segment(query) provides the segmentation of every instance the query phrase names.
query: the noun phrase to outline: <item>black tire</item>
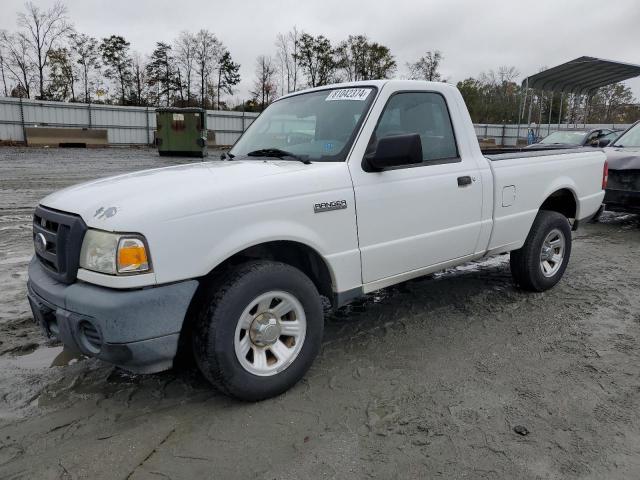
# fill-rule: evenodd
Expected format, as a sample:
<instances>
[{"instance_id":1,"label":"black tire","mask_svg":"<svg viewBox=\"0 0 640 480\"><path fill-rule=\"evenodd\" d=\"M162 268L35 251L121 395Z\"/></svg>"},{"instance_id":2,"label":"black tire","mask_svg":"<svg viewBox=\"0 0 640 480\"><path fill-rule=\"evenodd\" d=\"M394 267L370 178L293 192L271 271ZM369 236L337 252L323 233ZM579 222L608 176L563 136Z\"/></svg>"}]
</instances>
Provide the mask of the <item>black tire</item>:
<instances>
[{"instance_id":1,"label":"black tire","mask_svg":"<svg viewBox=\"0 0 640 480\"><path fill-rule=\"evenodd\" d=\"M315 285L303 272L287 264L270 261L252 261L236 267L211 285L195 324L192 339L195 360L202 373L217 389L226 394L245 401L258 401L281 394L297 383L309 369L321 347L324 324L322 302ZM243 312L253 300L260 295L273 290L284 291L295 297L302 305L306 319L306 333L303 345L296 358L285 370L270 376L261 376L251 373L241 365L235 352L234 343L237 324Z\"/></svg>"},{"instance_id":2,"label":"black tire","mask_svg":"<svg viewBox=\"0 0 640 480\"><path fill-rule=\"evenodd\" d=\"M522 248L511 252L510 257L510 264L512 276L516 284L527 290L539 292L552 288L562 277L569 261L571 250L571 227L567 218L558 212L541 210L537 215L525 242ZM541 251L546 238L554 229L558 229L564 236L565 241L564 250L564 255L559 267L552 276L545 276L541 266Z\"/></svg>"}]
</instances>

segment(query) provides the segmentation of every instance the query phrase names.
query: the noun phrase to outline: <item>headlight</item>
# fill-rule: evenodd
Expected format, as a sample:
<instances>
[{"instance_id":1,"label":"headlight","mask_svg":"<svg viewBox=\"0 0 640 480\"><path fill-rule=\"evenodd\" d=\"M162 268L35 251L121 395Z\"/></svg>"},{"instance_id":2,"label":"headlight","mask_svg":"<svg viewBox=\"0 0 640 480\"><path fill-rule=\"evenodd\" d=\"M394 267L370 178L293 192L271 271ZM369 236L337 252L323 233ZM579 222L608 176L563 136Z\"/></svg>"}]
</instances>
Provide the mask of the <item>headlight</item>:
<instances>
[{"instance_id":1,"label":"headlight","mask_svg":"<svg viewBox=\"0 0 640 480\"><path fill-rule=\"evenodd\" d=\"M150 270L150 262L145 240L141 235L133 234L121 234L89 229L85 234L81 250L79 263L81 267L90 270L113 275L120 274L142 273Z\"/></svg>"}]
</instances>

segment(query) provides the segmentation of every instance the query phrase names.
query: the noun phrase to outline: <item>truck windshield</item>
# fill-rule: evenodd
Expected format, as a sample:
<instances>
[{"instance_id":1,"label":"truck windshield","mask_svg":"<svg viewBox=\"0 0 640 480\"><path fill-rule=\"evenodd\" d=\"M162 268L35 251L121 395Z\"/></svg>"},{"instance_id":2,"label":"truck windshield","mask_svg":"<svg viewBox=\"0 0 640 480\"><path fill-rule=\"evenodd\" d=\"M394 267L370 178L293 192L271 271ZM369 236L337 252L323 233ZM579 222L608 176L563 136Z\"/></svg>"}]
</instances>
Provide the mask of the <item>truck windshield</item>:
<instances>
[{"instance_id":1,"label":"truck windshield","mask_svg":"<svg viewBox=\"0 0 640 480\"><path fill-rule=\"evenodd\" d=\"M615 141L613 146L620 147L640 147L640 123L638 123Z\"/></svg>"},{"instance_id":2,"label":"truck windshield","mask_svg":"<svg viewBox=\"0 0 640 480\"><path fill-rule=\"evenodd\" d=\"M311 161L337 162L344 161L360 126L375 96L376 89L372 87L329 89L296 95L279 100L270 105L251 125L229 152L236 157L255 158L260 151L275 151L280 150L301 159ZM253 152L252 156L247 155Z\"/></svg>"}]
</instances>

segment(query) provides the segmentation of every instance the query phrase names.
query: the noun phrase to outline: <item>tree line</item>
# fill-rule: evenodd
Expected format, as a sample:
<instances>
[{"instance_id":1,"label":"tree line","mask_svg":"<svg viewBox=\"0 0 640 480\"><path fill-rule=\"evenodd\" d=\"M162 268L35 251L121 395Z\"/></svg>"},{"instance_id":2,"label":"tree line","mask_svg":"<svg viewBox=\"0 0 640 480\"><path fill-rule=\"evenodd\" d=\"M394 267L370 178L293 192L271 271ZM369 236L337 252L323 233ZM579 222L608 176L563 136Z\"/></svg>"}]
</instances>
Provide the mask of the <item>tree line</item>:
<instances>
[{"instance_id":1,"label":"tree line","mask_svg":"<svg viewBox=\"0 0 640 480\"><path fill-rule=\"evenodd\" d=\"M76 31L70 22L66 6L59 1L47 10L31 2L26 2L25 11L18 14L17 21L18 30L14 32L0 31L0 77L4 95L45 100L133 105L200 106L204 108L224 108L223 95L232 94L236 85L240 82L239 64L235 62L226 46L211 32L205 29L194 32L184 31L171 42L157 42L154 50L147 57L131 50L130 42L120 35L113 35L101 39Z\"/></svg>"},{"instance_id":2,"label":"tree line","mask_svg":"<svg viewBox=\"0 0 640 480\"><path fill-rule=\"evenodd\" d=\"M260 110L264 108L279 96L309 87L316 87L339 82L392 78L398 73L398 64L389 47L371 40L365 34L351 35L334 45L325 35L314 35L294 27L289 32L277 34L275 54L269 55L260 55L257 60L251 99L244 103L246 108ZM438 70L442 56L439 51L429 52L414 63L407 63L406 68L409 73L403 77L407 78L440 81L441 77Z\"/></svg>"},{"instance_id":3,"label":"tree line","mask_svg":"<svg viewBox=\"0 0 640 480\"><path fill-rule=\"evenodd\" d=\"M261 55L257 57L251 98L239 105L228 105L224 98L234 94L240 81L239 64L235 62L229 50L215 34L205 28L195 32L184 31L171 42L157 41L154 51L145 56L132 50L130 42L120 34L98 39L74 29L64 2L57 1L49 10L29 1L17 17L17 30L13 32L0 31L0 76L4 95L45 100L128 105L195 106L206 108L245 108L249 110L261 110L282 94L336 82L388 78L396 74L398 65L389 48L362 35L352 35L335 45L323 35L313 35L295 27L287 33L277 35L274 55ZM439 75L419 60L414 64L407 64L411 78L439 79Z\"/></svg>"},{"instance_id":4,"label":"tree line","mask_svg":"<svg viewBox=\"0 0 640 480\"><path fill-rule=\"evenodd\" d=\"M565 123L571 124L590 123L621 124L632 123L640 118L640 109L630 87L619 83L600 88L588 95L581 95L569 93L545 92L533 90L527 91L515 80L521 75L514 67L505 66L483 73L476 78L470 77L456 83L467 105L474 123L505 124L515 124L520 120L524 123L548 124Z\"/></svg>"},{"instance_id":5,"label":"tree line","mask_svg":"<svg viewBox=\"0 0 640 480\"><path fill-rule=\"evenodd\" d=\"M184 31L171 42L159 41L151 53L146 56L132 50L130 42L118 34L99 39L73 29L65 4L59 1L47 10L29 1L17 17L16 32L0 31L0 78L4 95L48 100L129 105L180 106L260 111L280 96L302 89L339 82L390 78L395 77L449 82L440 71L444 56L439 50L429 50L415 61L404 64L401 73L397 61L390 48L369 38L364 34L350 35L344 40L334 43L323 35L315 35L295 27L276 36L273 51L257 56L249 99L232 106L228 100L235 93L240 82L240 65L234 61L230 51L214 33L205 29L194 32ZM516 123L521 115L525 121L545 123L550 119L556 122L560 114L562 122L627 123L640 118L640 112L630 88L620 83L597 90L589 99L578 96L531 92L526 110L521 105L525 93L517 81L521 74L512 66L502 66L457 83L469 109L473 121L477 123Z\"/></svg>"}]
</instances>

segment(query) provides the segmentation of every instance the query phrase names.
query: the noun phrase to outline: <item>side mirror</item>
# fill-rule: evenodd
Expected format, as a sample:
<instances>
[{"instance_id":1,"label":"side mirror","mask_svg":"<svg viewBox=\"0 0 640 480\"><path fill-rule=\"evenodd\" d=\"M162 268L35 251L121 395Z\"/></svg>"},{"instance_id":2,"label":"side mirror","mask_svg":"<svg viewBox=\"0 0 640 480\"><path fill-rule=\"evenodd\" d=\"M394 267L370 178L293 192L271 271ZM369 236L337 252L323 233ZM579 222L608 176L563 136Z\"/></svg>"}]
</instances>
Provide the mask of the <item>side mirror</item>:
<instances>
[{"instance_id":1,"label":"side mirror","mask_svg":"<svg viewBox=\"0 0 640 480\"><path fill-rule=\"evenodd\" d=\"M611 140L609 139L602 139L598 141L597 146L600 147L605 147L611 143Z\"/></svg>"},{"instance_id":2,"label":"side mirror","mask_svg":"<svg viewBox=\"0 0 640 480\"><path fill-rule=\"evenodd\" d=\"M364 157L364 165L366 171L380 171L386 168L414 164L422 163L423 159L422 152L422 144L419 134L407 134L403 135L395 135L381 138L378 142L376 151Z\"/></svg>"}]
</instances>

